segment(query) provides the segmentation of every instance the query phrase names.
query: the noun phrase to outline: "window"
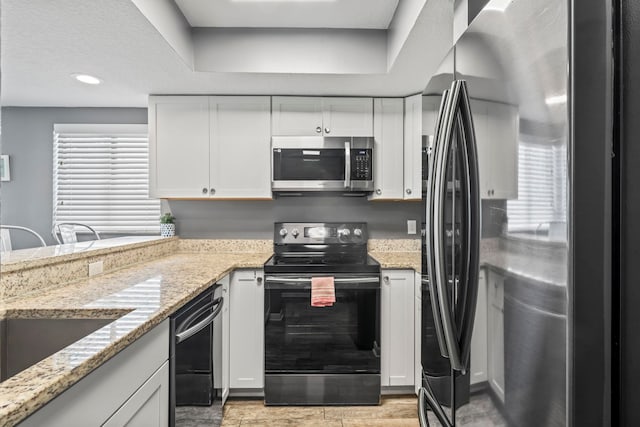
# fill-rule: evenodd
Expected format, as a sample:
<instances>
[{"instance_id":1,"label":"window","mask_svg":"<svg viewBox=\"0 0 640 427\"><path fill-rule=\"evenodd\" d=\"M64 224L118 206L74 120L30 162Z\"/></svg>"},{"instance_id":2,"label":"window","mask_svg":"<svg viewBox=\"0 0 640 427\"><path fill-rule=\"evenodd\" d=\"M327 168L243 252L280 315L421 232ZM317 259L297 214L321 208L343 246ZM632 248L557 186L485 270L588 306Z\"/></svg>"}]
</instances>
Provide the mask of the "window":
<instances>
[{"instance_id":1,"label":"window","mask_svg":"<svg viewBox=\"0 0 640 427\"><path fill-rule=\"evenodd\" d=\"M545 142L521 141L519 145L518 172L518 200L509 200L507 204L508 232L523 232L547 234L552 223L562 223L566 221L567 194L567 149L565 144Z\"/></svg>"},{"instance_id":2,"label":"window","mask_svg":"<svg viewBox=\"0 0 640 427\"><path fill-rule=\"evenodd\" d=\"M116 233L133 234L137 233L154 234L159 232L160 200L149 199L149 145L146 125L126 125L54 124L53 205L53 223L66 222L77 222L86 224L103 233Z\"/></svg>"}]
</instances>

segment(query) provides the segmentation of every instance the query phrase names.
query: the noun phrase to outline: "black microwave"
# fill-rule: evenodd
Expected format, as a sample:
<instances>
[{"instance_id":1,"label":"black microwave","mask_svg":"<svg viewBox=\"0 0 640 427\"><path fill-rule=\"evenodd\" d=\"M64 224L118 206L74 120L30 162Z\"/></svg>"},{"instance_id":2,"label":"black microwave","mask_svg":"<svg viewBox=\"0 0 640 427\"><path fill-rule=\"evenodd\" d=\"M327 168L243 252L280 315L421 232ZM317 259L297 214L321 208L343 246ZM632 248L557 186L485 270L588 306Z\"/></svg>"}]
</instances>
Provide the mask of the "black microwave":
<instances>
[{"instance_id":1,"label":"black microwave","mask_svg":"<svg viewBox=\"0 0 640 427\"><path fill-rule=\"evenodd\" d=\"M373 176L373 151L374 141L372 137L281 136L272 138L272 162L271 166L272 174L272 191L277 192L305 192L309 191L318 192L322 191L335 192L372 192L374 187Z\"/></svg>"}]
</instances>

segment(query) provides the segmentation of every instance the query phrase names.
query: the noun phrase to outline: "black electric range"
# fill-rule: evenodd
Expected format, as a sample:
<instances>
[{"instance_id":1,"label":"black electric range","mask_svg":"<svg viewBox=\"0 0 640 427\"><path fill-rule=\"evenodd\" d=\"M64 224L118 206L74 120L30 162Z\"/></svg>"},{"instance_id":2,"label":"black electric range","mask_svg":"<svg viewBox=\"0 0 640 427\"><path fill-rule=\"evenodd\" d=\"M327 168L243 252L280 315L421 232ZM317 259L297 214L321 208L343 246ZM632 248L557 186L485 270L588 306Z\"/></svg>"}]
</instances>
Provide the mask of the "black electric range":
<instances>
[{"instance_id":1,"label":"black electric range","mask_svg":"<svg viewBox=\"0 0 640 427\"><path fill-rule=\"evenodd\" d=\"M274 230L274 256L265 263L265 405L374 405L380 403L380 264L367 254L367 223L276 223ZM314 278L331 276L335 293L335 302L327 306L313 306L312 299Z\"/></svg>"}]
</instances>

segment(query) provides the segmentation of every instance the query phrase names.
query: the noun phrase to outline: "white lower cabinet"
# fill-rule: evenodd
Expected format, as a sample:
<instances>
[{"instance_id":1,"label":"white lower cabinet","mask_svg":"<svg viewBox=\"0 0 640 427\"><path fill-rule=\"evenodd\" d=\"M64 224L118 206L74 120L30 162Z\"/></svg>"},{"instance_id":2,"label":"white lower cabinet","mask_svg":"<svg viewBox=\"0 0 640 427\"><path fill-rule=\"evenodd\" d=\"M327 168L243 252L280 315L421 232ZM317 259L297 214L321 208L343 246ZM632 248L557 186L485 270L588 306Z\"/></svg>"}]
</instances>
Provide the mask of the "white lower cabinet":
<instances>
[{"instance_id":1,"label":"white lower cabinet","mask_svg":"<svg viewBox=\"0 0 640 427\"><path fill-rule=\"evenodd\" d=\"M504 401L504 327L503 301L504 281L504 276L488 270L487 275L488 279L487 288L488 301L487 305L488 309L488 356L489 360L488 367L488 375L489 383L493 390L502 401Z\"/></svg>"},{"instance_id":2,"label":"white lower cabinet","mask_svg":"<svg viewBox=\"0 0 640 427\"><path fill-rule=\"evenodd\" d=\"M213 350L217 350L216 354L221 358L221 382L220 386L222 390L222 404L224 405L229 396L230 388L230 356L229 352L230 340L230 294L229 290L230 284L230 275L227 275L217 282L222 285L223 306L222 310L221 335L221 342L219 347ZM217 344L214 340L214 345Z\"/></svg>"},{"instance_id":3,"label":"white lower cabinet","mask_svg":"<svg viewBox=\"0 0 640 427\"><path fill-rule=\"evenodd\" d=\"M471 341L470 364L470 385L488 381L488 368L487 313L488 306L487 303L487 289L486 274L483 268L479 274L477 300L473 331Z\"/></svg>"},{"instance_id":4,"label":"white lower cabinet","mask_svg":"<svg viewBox=\"0 0 640 427\"><path fill-rule=\"evenodd\" d=\"M100 425L117 426L168 426L168 393L169 372L168 367L169 345L169 320L167 319L85 377L21 423L21 427L41 426L54 427L96 426ZM103 331L109 334L108 326Z\"/></svg>"},{"instance_id":5,"label":"white lower cabinet","mask_svg":"<svg viewBox=\"0 0 640 427\"><path fill-rule=\"evenodd\" d=\"M422 332L422 285L421 280L422 278L420 273L416 272L414 277L415 283L414 317L415 315L414 324L414 390L417 396L419 394L419 390L422 385L422 361L421 356L422 346L421 342Z\"/></svg>"},{"instance_id":6,"label":"white lower cabinet","mask_svg":"<svg viewBox=\"0 0 640 427\"><path fill-rule=\"evenodd\" d=\"M168 419L166 415L169 410L169 362L165 362L159 370L136 391L113 416L109 418L103 427L118 427L122 426L133 427L146 427L151 426L164 427L168 427Z\"/></svg>"},{"instance_id":7,"label":"white lower cabinet","mask_svg":"<svg viewBox=\"0 0 640 427\"><path fill-rule=\"evenodd\" d=\"M414 354L415 308L415 272L411 270L382 270L381 307L381 378L382 386L413 386L415 381L415 358Z\"/></svg>"},{"instance_id":8,"label":"white lower cabinet","mask_svg":"<svg viewBox=\"0 0 640 427\"><path fill-rule=\"evenodd\" d=\"M238 270L232 273L229 289L230 296L229 313L230 320L229 351L229 384L231 389L262 389L264 385L264 297L263 274L262 270Z\"/></svg>"}]
</instances>

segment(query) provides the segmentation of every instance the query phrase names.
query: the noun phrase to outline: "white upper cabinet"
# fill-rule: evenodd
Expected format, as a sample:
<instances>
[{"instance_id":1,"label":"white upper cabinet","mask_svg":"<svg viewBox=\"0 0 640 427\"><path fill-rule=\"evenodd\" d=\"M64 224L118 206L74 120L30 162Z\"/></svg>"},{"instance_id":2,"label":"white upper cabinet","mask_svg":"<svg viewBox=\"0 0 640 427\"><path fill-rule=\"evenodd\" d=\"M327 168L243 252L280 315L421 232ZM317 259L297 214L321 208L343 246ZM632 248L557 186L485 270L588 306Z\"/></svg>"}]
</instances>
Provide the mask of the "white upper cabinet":
<instances>
[{"instance_id":1,"label":"white upper cabinet","mask_svg":"<svg viewBox=\"0 0 640 427\"><path fill-rule=\"evenodd\" d=\"M151 96L149 100L150 156L150 196L160 198L271 198L270 180L270 97L235 96L231 97L173 96Z\"/></svg>"},{"instance_id":2,"label":"white upper cabinet","mask_svg":"<svg viewBox=\"0 0 640 427\"><path fill-rule=\"evenodd\" d=\"M323 131L325 136L342 136L369 137L374 135L373 130L373 98L322 98L323 114Z\"/></svg>"},{"instance_id":3,"label":"white upper cabinet","mask_svg":"<svg viewBox=\"0 0 640 427\"><path fill-rule=\"evenodd\" d=\"M441 96L422 96L422 135L435 135L435 126L439 110L441 100Z\"/></svg>"},{"instance_id":4,"label":"white upper cabinet","mask_svg":"<svg viewBox=\"0 0 640 427\"><path fill-rule=\"evenodd\" d=\"M405 98L404 137L404 200L421 200L422 194L422 95L418 94L410 97Z\"/></svg>"},{"instance_id":5,"label":"white upper cabinet","mask_svg":"<svg viewBox=\"0 0 640 427\"><path fill-rule=\"evenodd\" d=\"M167 96L159 97L151 96L149 102L150 175L150 196L158 198L166 197L185 198L203 197L203 189L209 191L209 97L191 96Z\"/></svg>"},{"instance_id":6,"label":"white upper cabinet","mask_svg":"<svg viewBox=\"0 0 640 427\"><path fill-rule=\"evenodd\" d=\"M311 136L315 135L334 136L373 136L373 98L290 97L274 96L272 100L272 135L277 136Z\"/></svg>"},{"instance_id":7,"label":"white upper cabinet","mask_svg":"<svg viewBox=\"0 0 640 427\"><path fill-rule=\"evenodd\" d=\"M403 113L404 107L402 98L375 98L374 103L374 144L373 175L375 186L374 191L369 200L404 199L404 183L403 164L404 160L403 143L404 128L403 123Z\"/></svg>"},{"instance_id":8,"label":"white upper cabinet","mask_svg":"<svg viewBox=\"0 0 640 427\"><path fill-rule=\"evenodd\" d=\"M303 136L322 135L323 129L322 98L318 97L282 97L274 96L272 99L272 134L278 136Z\"/></svg>"},{"instance_id":9,"label":"white upper cabinet","mask_svg":"<svg viewBox=\"0 0 640 427\"><path fill-rule=\"evenodd\" d=\"M517 184L518 180L518 112L516 107L510 105L486 101L472 100L471 103L477 144L480 169L480 193L482 199L516 199L518 194Z\"/></svg>"},{"instance_id":10,"label":"white upper cabinet","mask_svg":"<svg viewBox=\"0 0 640 427\"><path fill-rule=\"evenodd\" d=\"M213 198L271 198L270 173L270 97L216 96L210 98L210 189L209 195Z\"/></svg>"}]
</instances>

